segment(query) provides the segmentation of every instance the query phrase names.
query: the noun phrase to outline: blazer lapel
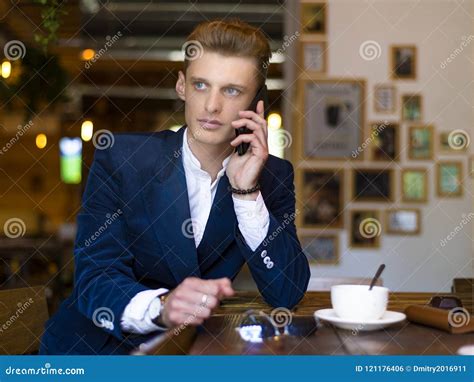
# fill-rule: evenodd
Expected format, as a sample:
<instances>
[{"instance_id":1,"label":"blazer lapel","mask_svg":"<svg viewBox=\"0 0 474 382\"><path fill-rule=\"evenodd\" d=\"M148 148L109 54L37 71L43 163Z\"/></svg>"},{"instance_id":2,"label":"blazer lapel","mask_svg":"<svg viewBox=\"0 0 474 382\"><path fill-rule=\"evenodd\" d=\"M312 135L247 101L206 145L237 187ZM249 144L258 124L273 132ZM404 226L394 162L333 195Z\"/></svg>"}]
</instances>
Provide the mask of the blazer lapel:
<instances>
[{"instance_id":1,"label":"blazer lapel","mask_svg":"<svg viewBox=\"0 0 474 382\"><path fill-rule=\"evenodd\" d=\"M184 126L180 130L165 140L159 149L164 151L164 155L160 155L156 165L151 174L146 172L143 176L144 189L142 193L152 228L162 248L164 257L177 283L181 283L185 278L190 276L201 277L200 272L191 221L188 195L185 174L182 159L182 143Z\"/></svg>"}]
</instances>

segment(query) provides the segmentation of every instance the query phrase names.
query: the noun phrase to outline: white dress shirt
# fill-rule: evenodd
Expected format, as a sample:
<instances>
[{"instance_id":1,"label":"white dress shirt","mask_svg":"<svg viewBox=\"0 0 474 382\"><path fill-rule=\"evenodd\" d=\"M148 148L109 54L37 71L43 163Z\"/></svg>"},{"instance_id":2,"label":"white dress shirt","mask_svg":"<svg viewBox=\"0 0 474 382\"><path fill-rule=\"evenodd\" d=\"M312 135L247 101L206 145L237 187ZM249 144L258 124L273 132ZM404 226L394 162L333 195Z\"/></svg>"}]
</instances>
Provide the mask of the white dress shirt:
<instances>
[{"instance_id":1,"label":"white dress shirt","mask_svg":"<svg viewBox=\"0 0 474 382\"><path fill-rule=\"evenodd\" d=\"M186 180L189 202L191 221L193 227L194 239L197 248L202 239L219 181L224 174L232 154L225 158L215 180L211 183L211 176L205 171L201 169L201 164L191 151L188 142L188 130L186 126L183 136L182 157ZM239 229L249 247L254 251L266 237L269 225L269 214L260 191L256 200L242 200L232 196ZM159 329L163 329L153 323L149 314L148 308L152 300L162 294L169 291L164 288L144 291L134 296L126 307L121 319L121 327L123 331L139 334L146 334Z\"/></svg>"}]
</instances>

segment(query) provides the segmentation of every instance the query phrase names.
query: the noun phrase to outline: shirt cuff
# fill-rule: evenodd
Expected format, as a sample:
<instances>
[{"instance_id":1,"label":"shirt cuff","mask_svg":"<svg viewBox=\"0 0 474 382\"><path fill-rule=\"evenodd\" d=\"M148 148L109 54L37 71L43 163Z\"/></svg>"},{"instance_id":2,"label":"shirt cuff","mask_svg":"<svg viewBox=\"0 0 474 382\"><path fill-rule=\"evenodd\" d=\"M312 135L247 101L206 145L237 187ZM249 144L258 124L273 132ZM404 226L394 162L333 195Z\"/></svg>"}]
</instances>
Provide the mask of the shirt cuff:
<instances>
[{"instance_id":1,"label":"shirt cuff","mask_svg":"<svg viewBox=\"0 0 474 382\"><path fill-rule=\"evenodd\" d=\"M240 232L241 232L248 246L254 251L260 245L267 235L269 224L269 214L260 191L256 200L244 200L237 198L233 195L234 208L236 215Z\"/></svg>"},{"instance_id":2,"label":"shirt cuff","mask_svg":"<svg viewBox=\"0 0 474 382\"><path fill-rule=\"evenodd\" d=\"M169 291L167 288L160 288L155 290L148 290L137 293L131 300L125 309L121 319L121 327L123 331L136 334L147 334L154 331L167 329L154 324L149 314L149 305L155 298Z\"/></svg>"}]
</instances>

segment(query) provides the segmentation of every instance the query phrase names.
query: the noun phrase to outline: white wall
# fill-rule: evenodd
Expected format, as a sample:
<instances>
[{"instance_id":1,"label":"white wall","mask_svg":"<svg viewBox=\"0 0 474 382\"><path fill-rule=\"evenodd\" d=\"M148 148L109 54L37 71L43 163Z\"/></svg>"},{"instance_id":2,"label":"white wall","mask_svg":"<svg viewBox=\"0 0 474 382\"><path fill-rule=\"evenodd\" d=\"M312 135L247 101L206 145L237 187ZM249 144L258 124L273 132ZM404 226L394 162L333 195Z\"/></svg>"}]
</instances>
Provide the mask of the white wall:
<instances>
[{"instance_id":1,"label":"white wall","mask_svg":"<svg viewBox=\"0 0 474 382\"><path fill-rule=\"evenodd\" d=\"M435 161L407 161L406 145L408 125L402 124L401 144L402 154L399 166L394 166L396 175L396 202L392 204L384 203L352 203L346 207L345 230L327 230L326 233L339 232L340 264L312 266L312 276L317 277L371 277L381 262L387 265L383 277L385 286L397 291L428 291L449 292L454 277L473 277L472 261L473 257L473 223L469 223L444 248L439 243L461 223L463 214L467 215L473 211L473 184L467 173L468 159L466 155L438 155L435 150ZM400 112L393 115L378 115L374 113L372 93L374 84L389 82L389 48L391 44L416 44L418 48L418 78L414 81L393 81L398 91L398 107L401 94L408 92L420 92L423 96L423 123L433 123L436 132L462 129L469 131L473 141L469 148L472 156L474 141L474 39L444 70L439 65L462 44L462 38L474 35L474 1L468 1L432 0L385 0L368 2L363 0L330 0L328 18L328 77L363 77L367 82L366 121L387 120L400 120ZM376 250L348 248L349 210L353 207L383 210L403 206L420 208L422 213L422 234L412 237L382 235L380 248ZM455 199L442 199L436 196L436 159L462 160L464 167L464 197ZM405 204L401 203L400 168L409 166L429 168L429 201L425 204ZM364 61L359 54L359 46L368 39L377 41L382 49L380 58L372 61ZM288 3L285 35L293 35L298 29L296 22L298 14L296 0ZM293 83L296 74L293 60L287 60L285 67L288 84ZM287 101L284 111L284 123L286 128L292 132L291 118L293 106ZM325 161L317 164L351 168L351 163ZM297 166L298 151L292 146L293 165ZM289 88L286 95L289 100L295 89ZM370 166L370 162L366 159L359 165ZM288 52L294 57L296 44ZM350 179L346 173L345 185L349 184ZM351 199L346 188L346 201Z\"/></svg>"}]
</instances>

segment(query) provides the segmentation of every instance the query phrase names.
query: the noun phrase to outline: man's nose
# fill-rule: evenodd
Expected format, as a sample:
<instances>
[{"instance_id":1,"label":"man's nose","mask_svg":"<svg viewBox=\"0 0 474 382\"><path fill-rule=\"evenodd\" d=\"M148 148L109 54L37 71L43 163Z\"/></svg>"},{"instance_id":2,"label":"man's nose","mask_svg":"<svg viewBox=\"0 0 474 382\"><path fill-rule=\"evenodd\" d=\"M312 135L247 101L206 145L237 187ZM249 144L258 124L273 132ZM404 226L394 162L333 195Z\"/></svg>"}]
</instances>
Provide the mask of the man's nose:
<instances>
[{"instance_id":1,"label":"man's nose","mask_svg":"<svg viewBox=\"0 0 474 382\"><path fill-rule=\"evenodd\" d=\"M221 112L222 104L221 96L218 91L211 91L207 97L205 106L206 110L209 114L213 114Z\"/></svg>"}]
</instances>

